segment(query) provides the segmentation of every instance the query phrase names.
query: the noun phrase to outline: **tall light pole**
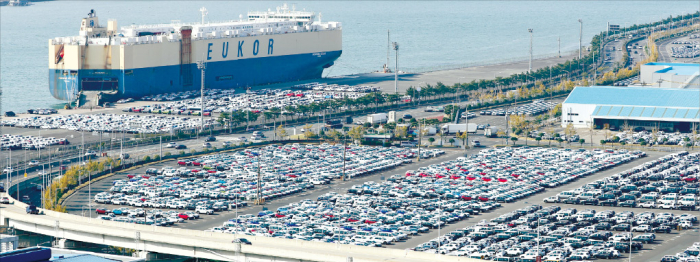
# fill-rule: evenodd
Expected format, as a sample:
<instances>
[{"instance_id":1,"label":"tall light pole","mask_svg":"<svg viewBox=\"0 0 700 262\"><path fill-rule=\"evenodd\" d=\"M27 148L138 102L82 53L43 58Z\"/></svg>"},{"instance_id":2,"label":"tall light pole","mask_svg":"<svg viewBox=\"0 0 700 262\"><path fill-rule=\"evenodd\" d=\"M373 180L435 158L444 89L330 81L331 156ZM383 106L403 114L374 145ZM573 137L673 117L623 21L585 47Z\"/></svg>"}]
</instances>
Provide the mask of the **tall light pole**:
<instances>
[{"instance_id":1,"label":"tall light pole","mask_svg":"<svg viewBox=\"0 0 700 262\"><path fill-rule=\"evenodd\" d=\"M393 48L395 51L395 57L396 55L395 62L395 94L398 94L398 60L399 44L396 42L392 42Z\"/></svg>"},{"instance_id":2,"label":"tall light pole","mask_svg":"<svg viewBox=\"0 0 700 262\"><path fill-rule=\"evenodd\" d=\"M561 50L560 37L558 37L558 57L561 58Z\"/></svg>"},{"instance_id":3,"label":"tall light pole","mask_svg":"<svg viewBox=\"0 0 700 262\"><path fill-rule=\"evenodd\" d=\"M201 91L200 89L201 106L200 115L201 125L200 129L198 133L202 131L204 127L204 115L203 117L204 111L204 97L205 77L206 63L202 60L196 61L197 67L200 71L201 69Z\"/></svg>"},{"instance_id":4,"label":"tall light pole","mask_svg":"<svg viewBox=\"0 0 700 262\"><path fill-rule=\"evenodd\" d=\"M533 46L532 48L533 42L533 29L528 29L528 31L530 34L530 40L529 57L529 66L528 73L531 73L532 71L532 66L533 50Z\"/></svg>"},{"instance_id":5,"label":"tall light pole","mask_svg":"<svg viewBox=\"0 0 700 262\"><path fill-rule=\"evenodd\" d=\"M578 19L579 24L580 22L580 27L579 44L579 55L578 59L580 60L582 57L582 19Z\"/></svg>"}]
</instances>

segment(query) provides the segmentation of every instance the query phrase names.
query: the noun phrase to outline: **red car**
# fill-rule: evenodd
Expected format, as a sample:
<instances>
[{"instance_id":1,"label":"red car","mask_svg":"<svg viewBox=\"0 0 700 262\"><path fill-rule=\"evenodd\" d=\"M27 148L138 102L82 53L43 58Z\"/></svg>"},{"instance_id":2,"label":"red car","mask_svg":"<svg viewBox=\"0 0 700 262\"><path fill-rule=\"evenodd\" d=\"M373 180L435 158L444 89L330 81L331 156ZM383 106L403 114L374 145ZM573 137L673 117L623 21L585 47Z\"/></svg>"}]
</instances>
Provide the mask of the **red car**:
<instances>
[{"instance_id":1,"label":"red car","mask_svg":"<svg viewBox=\"0 0 700 262\"><path fill-rule=\"evenodd\" d=\"M177 215L179 216L178 217L182 219L187 220L189 219L189 216L187 214L181 213Z\"/></svg>"},{"instance_id":2,"label":"red car","mask_svg":"<svg viewBox=\"0 0 700 262\"><path fill-rule=\"evenodd\" d=\"M106 209L102 208L98 208L97 210L96 208L96 213L99 214L106 214L108 213Z\"/></svg>"},{"instance_id":3,"label":"red car","mask_svg":"<svg viewBox=\"0 0 700 262\"><path fill-rule=\"evenodd\" d=\"M202 163L193 161L192 164L192 165L197 166L201 166L201 164Z\"/></svg>"}]
</instances>

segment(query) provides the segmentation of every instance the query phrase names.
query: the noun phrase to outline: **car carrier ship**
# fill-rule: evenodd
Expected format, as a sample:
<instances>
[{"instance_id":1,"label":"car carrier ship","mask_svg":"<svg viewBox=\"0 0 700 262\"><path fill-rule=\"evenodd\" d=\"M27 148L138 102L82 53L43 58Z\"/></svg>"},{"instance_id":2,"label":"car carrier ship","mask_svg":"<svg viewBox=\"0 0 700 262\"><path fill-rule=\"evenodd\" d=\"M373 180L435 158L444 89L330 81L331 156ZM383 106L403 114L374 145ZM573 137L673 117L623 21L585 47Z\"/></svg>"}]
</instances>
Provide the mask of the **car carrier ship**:
<instances>
[{"instance_id":1,"label":"car carrier ship","mask_svg":"<svg viewBox=\"0 0 700 262\"><path fill-rule=\"evenodd\" d=\"M283 82L320 78L324 69L330 67L342 52L342 27L340 22L321 22L321 14L290 9L286 5L266 12L249 12L246 20L240 15L238 20L223 22L205 22L207 11L202 7L202 23L187 24L178 22L154 25L132 25L118 29L116 20L109 20L106 27L100 25L95 11L91 10L87 17L83 18L78 36L49 39L49 86L53 97L62 100L75 101L82 94L90 92L108 95L113 99L130 97L137 98L148 95L177 92L200 89L203 74L206 89L229 89ZM199 69L197 61L204 61L204 75Z\"/></svg>"}]
</instances>

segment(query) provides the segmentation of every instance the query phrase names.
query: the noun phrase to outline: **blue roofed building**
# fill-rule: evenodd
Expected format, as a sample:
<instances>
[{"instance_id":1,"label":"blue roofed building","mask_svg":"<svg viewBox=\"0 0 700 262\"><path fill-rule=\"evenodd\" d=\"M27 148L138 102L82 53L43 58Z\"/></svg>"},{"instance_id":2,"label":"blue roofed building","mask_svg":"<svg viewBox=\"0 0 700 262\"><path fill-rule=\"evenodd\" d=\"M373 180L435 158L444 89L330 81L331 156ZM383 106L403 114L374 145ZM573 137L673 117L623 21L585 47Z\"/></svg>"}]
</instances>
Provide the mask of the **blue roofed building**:
<instances>
[{"instance_id":1,"label":"blue roofed building","mask_svg":"<svg viewBox=\"0 0 700 262\"><path fill-rule=\"evenodd\" d=\"M690 87L697 88L697 79L700 72L700 64L678 63L667 63L652 62L640 66L640 84L648 87L671 88L686 88Z\"/></svg>"},{"instance_id":2,"label":"blue roofed building","mask_svg":"<svg viewBox=\"0 0 700 262\"><path fill-rule=\"evenodd\" d=\"M697 126L700 121L700 89L660 88L603 86L592 86L590 87L575 87L563 103L561 122L563 128L570 124L577 128L585 128L593 125L597 128L609 128L613 130L619 130L624 127L631 129L660 130L671 132L679 131L684 132L690 131L693 126Z\"/></svg>"},{"instance_id":3,"label":"blue roofed building","mask_svg":"<svg viewBox=\"0 0 700 262\"><path fill-rule=\"evenodd\" d=\"M30 248L17 249L0 253L0 261L23 262L130 262L145 261L145 259L136 257L123 256L83 251L54 248L40 247L28 247Z\"/></svg>"}]
</instances>

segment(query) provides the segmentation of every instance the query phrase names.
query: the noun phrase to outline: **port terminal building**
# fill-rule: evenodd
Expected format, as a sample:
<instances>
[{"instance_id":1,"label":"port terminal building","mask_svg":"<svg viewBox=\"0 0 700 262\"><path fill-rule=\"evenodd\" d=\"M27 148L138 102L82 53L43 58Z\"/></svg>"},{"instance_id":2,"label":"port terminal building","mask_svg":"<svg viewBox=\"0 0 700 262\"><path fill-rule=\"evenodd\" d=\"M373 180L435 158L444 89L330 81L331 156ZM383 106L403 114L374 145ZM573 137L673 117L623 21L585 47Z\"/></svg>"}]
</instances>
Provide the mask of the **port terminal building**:
<instances>
[{"instance_id":1,"label":"port terminal building","mask_svg":"<svg viewBox=\"0 0 700 262\"><path fill-rule=\"evenodd\" d=\"M614 130L629 129L637 131L646 130L658 130L668 132L688 132L698 128L700 120L700 89L664 88L636 87L606 86L580 86L574 88L562 105L561 126L565 127L570 124L577 128L589 128L593 125L597 129L607 129Z\"/></svg>"},{"instance_id":2,"label":"port terminal building","mask_svg":"<svg viewBox=\"0 0 700 262\"><path fill-rule=\"evenodd\" d=\"M640 66L640 73L639 84L646 87L667 88L697 88L700 84L700 64L678 63L664 63L652 62Z\"/></svg>"}]
</instances>

